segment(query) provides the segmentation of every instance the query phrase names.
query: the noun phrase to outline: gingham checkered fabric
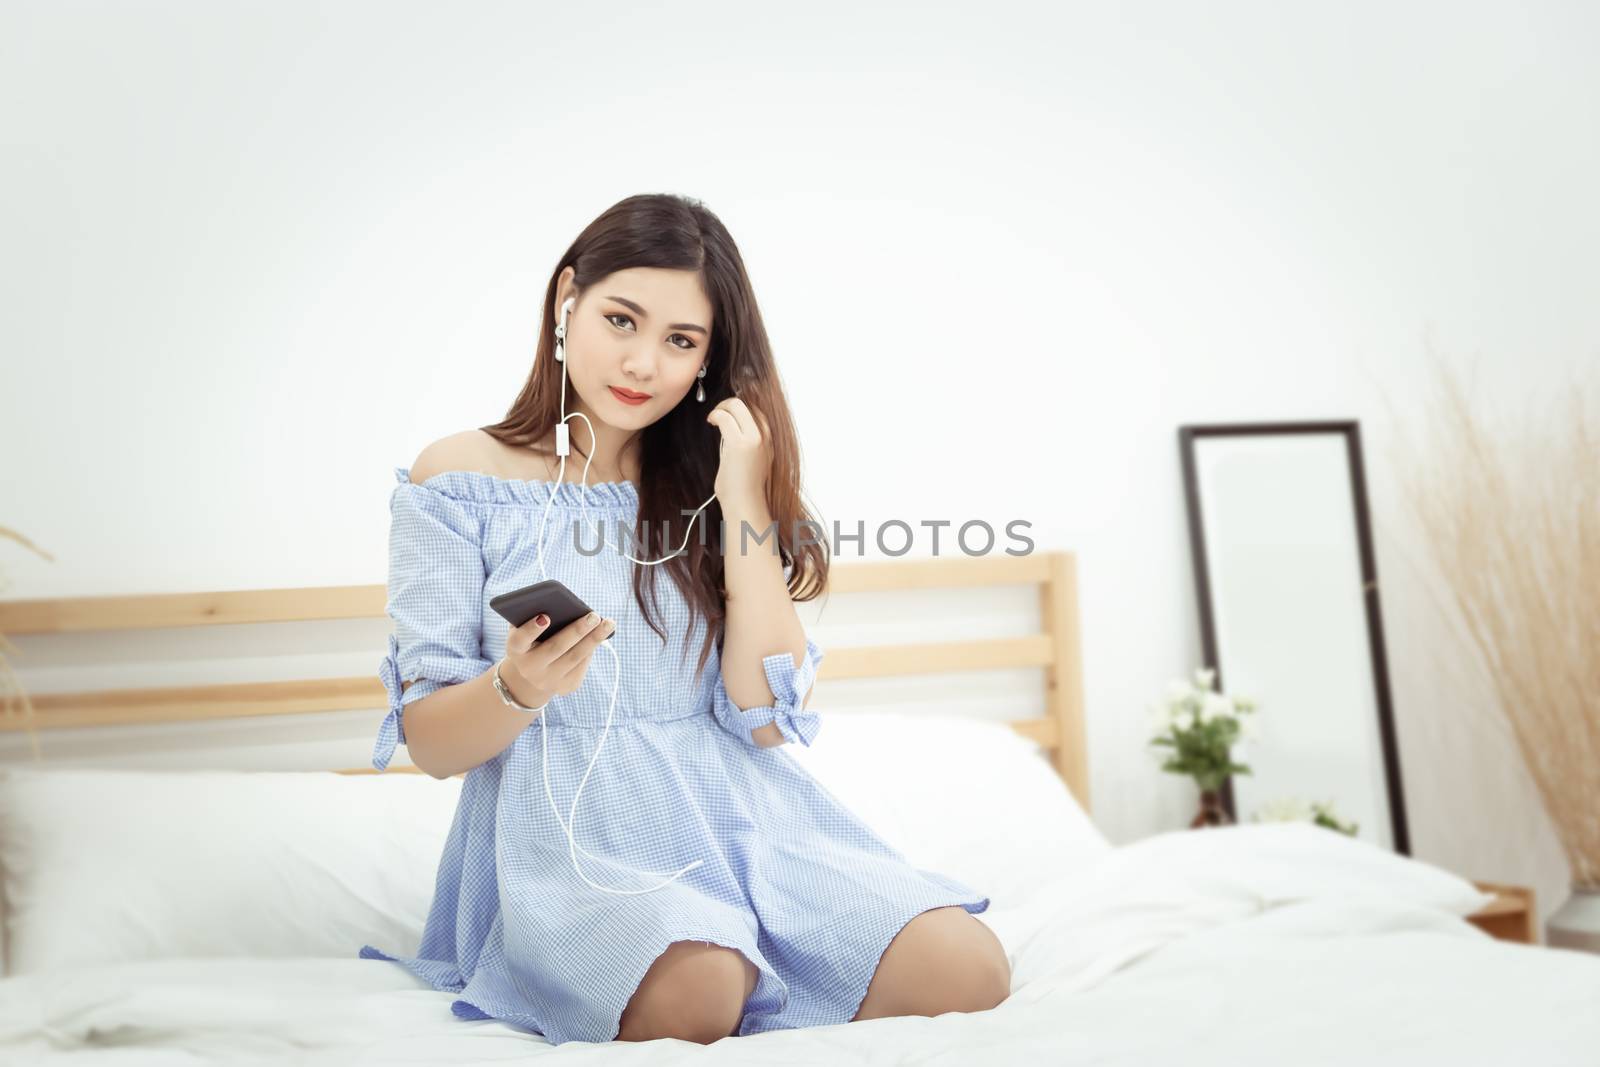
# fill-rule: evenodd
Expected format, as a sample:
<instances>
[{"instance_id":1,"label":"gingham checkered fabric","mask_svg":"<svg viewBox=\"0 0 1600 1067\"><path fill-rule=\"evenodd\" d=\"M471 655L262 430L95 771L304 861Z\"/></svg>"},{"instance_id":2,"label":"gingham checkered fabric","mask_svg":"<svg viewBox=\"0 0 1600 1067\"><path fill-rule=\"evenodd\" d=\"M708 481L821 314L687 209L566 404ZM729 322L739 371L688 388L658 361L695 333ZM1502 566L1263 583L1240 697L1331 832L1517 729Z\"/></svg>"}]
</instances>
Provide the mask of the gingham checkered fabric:
<instances>
[{"instance_id":1,"label":"gingham checkered fabric","mask_svg":"<svg viewBox=\"0 0 1600 1067\"><path fill-rule=\"evenodd\" d=\"M585 785L572 829L587 877L617 889L647 888L696 859L703 863L658 891L623 895L594 889L573 871L566 835L545 797L541 740L548 741L550 787L563 820L601 735L613 683L613 659L597 651L578 691L555 699L506 749L467 773L436 877L434 896L420 944L410 957L363 945L360 957L397 962L438 990L456 993L451 1010L464 1019L495 1018L543 1035L549 1042L613 1040L623 1011L652 962L675 940L710 942L742 952L761 972L738 1033L848 1022L858 1009L886 946L910 919L934 906L986 911L990 899L947 875L916 868L814 780L784 749L756 746L750 730L774 721L787 741L810 744L819 729L817 712L800 708L824 654L808 637L804 663L783 652L761 661L775 704L741 711L727 696L716 646L702 673L694 665L705 626L665 572L654 576L665 642L647 626L632 594L632 563L597 538L649 559L631 540L638 491L627 481L590 485L586 526L576 485L562 485L544 533L545 570L539 563L539 521L555 485L452 470L413 485L407 468L394 469L388 602L395 631L378 671L390 698L372 760L382 770L404 736L404 708L434 691L480 676L503 654L509 624L487 606L491 597L547 577L560 579L597 612L619 624L611 639L622 672L610 731Z\"/></svg>"}]
</instances>

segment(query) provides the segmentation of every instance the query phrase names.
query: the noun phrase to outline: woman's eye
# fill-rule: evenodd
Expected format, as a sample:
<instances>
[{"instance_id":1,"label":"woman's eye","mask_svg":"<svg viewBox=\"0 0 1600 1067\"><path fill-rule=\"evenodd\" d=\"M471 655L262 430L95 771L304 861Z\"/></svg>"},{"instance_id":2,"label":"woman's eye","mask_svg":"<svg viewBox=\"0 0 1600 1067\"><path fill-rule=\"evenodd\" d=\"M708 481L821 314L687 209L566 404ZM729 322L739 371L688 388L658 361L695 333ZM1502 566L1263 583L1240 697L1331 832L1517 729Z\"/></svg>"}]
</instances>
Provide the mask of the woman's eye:
<instances>
[{"instance_id":1,"label":"woman's eye","mask_svg":"<svg viewBox=\"0 0 1600 1067\"><path fill-rule=\"evenodd\" d=\"M630 317L621 313L609 313L604 316L609 320L615 320L620 319L626 321L631 328L632 321ZM672 334L671 338L680 338L689 343L685 345L673 345L686 351L695 347L692 341L683 335L679 334Z\"/></svg>"}]
</instances>

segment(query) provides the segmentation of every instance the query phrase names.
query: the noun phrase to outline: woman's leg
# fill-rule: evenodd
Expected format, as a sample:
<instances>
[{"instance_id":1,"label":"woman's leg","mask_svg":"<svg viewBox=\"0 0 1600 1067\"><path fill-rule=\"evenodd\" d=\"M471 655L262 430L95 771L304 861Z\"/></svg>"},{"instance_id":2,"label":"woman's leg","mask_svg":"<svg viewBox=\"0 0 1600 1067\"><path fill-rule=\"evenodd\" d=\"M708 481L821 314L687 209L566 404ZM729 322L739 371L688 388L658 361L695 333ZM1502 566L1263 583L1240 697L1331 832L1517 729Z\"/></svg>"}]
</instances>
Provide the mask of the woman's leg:
<instances>
[{"instance_id":1,"label":"woman's leg","mask_svg":"<svg viewBox=\"0 0 1600 1067\"><path fill-rule=\"evenodd\" d=\"M622 1014L617 1040L638 1041L669 1037L706 1044L736 1033L741 1022L744 1004L755 988L759 975L757 967L738 950L698 941L674 941L650 967Z\"/></svg>"},{"instance_id":2,"label":"woman's leg","mask_svg":"<svg viewBox=\"0 0 1600 1067\"><path fill-rule=\"evenodd\" d=\"M935 1016L949 1011L974 1012L994 1008L1010 994L1010 965L1003 947L989 927L959 905L931 909L914 917L895 936L883 954L867 992L852 1021L889 1016L910 1015Z\"/></svg>"}]
</instances>

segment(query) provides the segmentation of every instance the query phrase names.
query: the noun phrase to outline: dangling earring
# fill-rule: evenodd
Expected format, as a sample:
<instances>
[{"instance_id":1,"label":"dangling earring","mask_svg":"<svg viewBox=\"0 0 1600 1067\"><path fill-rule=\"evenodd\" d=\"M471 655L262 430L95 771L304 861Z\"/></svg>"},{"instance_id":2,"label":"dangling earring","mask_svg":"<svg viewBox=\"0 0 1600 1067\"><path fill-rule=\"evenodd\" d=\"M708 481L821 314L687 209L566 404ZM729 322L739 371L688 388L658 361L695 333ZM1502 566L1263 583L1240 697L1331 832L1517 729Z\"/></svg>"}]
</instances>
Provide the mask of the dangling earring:
<instances>
[{"instance_id":1,"label":"dangling earring","mask_svg":"<svg viewBox=\"0 0 1600 1067\"><path fill-rule=\"evenodd\" d=\"M697 382L696 399L699 402L704 402L705 396L703 385ZM707 370L703 364L697 375L697 379L704 379Z\"/></svg>"}]
</instances>

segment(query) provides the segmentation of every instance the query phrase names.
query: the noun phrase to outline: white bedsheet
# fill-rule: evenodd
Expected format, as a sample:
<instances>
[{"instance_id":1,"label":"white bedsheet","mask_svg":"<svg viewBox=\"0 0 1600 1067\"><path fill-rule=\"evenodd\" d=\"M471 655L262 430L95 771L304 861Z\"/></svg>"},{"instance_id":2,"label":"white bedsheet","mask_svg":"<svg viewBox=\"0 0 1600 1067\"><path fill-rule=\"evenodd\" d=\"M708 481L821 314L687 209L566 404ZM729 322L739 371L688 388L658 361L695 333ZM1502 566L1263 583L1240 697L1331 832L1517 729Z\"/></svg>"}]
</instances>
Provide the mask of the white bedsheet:
<instances>
[{"instance_id":1,"label":"white bedsheet","mask_svg":"<svg viewBox=\"0 0 1600 1067\"><path fill-rule=\"evenodd\" d=\"M991 1012L886 1019L725 1039L709 1047L677 1042L548 1045L541 1037L498 1022L464 1022L448 1010L454 995L430 989L396 966L361 959L183 959L67 969L0 979L0 1062L128 1064L268 1060L308 1063L471 1063L559 1053L582 1062L789 1064L845 1063L1032 1064L1494 1064L1524 1061L1552 1067L1600 1065L1600 956L1494 941L1458 916L1475 905L1456 879L1317 827L1277 825L1163 834L1116 850L1088 871L1057 881L1022 909L993 908L983 915L1013 956L1013 993Z\"/></svg>"}]
</instances>

